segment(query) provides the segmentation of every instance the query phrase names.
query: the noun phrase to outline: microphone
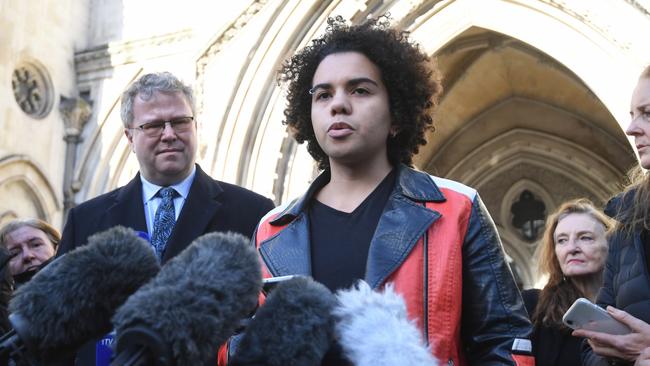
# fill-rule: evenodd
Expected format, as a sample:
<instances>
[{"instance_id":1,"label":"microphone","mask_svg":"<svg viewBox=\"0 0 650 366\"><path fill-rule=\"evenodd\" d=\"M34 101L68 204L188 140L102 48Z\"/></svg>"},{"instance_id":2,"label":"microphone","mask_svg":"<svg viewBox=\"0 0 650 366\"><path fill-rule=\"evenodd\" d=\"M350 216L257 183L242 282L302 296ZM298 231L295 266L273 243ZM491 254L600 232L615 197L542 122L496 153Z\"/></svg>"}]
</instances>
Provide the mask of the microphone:
<instances>
[{"instance_id":1,"label":"microphone","mask_svg":"<svg viewBox=\"0 0 650 366\"><path fill-rule=\"evenodd\" d=\"M337 338L342 347L344 355L356 366L386 366L390 365L429 366L439 365L428 348L424 345L420 332L414 323L408 319L406 306L403 298L394 291L392 284L386 286L383 293L373 291L365 281L359 281L355 286L348 290L342 290L337 293L339 304L333 311L336 321L335 329Z\"/></svg>"},{"instance_id":2,"label":"microphone","mask_svg":"<svg viewBox=\"0 0 650 366\"><path fill-rule=\"evenodd\" d=\"M116 355L111 365L127 366L142 365L204 365L212 361L215 365L219 346L229 338L239 325L241 319L249 315L255 308L262 285L260 264L256 250L244 235L232 233L209 233L198 238L180 254L168 262L154 279L131 296L117 312L113 319L116 331L115 346Z\"/></svg>"},{"instance_id":3,"label":"microphone","mask_svg":"<svg viewBox=\"0 0 650 366\"><path fill-rule=\"evenodd\" d=\"M42 362L59 358L71 353L88 340L100 337L111 330L111 317L117 308L137 289L156 275L160 268L156 257L148 243L137 236L133 230L118 226L90 237L87 245L78 248L53 261L39 272L28 282L17 290L9 305L11 314L9 318L14 330L4 335L0 340L0 360L12 359L18 362Z\"/></svg>"},{"instance_id":4,"label":"microphone","mask_svg":"<svg viewBox=\"0 0 650 366\"><path fill-rule=\"evenodd\" d=\"M328 350L333 339L333 329L334 321L331 315L332 310L336 304L336 298L326 287L308 277L301 276L279 283L274 289L249 323L229 362L234 366L243 366L262 365L271 366L292 365L303 366L320 365L324 355Z\"/></svg>"}]
</instances>

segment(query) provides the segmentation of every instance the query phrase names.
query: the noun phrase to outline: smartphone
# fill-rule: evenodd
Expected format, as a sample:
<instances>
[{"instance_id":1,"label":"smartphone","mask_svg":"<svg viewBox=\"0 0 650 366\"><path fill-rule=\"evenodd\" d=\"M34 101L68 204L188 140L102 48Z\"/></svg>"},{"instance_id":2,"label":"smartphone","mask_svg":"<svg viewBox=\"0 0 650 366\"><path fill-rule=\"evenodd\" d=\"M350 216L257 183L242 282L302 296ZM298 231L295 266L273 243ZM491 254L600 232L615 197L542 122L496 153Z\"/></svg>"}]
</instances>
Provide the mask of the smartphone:
<instances>
[{"instance_id":1,"label":"smartphone","mask_svg":"<svg viewBox=\"0 0 650 366\"><path fill-rule=\"evenodd\" d=\"M263 286L262 290L265 295L268 295L275 286L280 283L286 281L290 280L294 278L298 277L298 275L285 275L287 276L282 276L267 278L263 279Z\"/></svg>"},{"instance_id":2,"label":"smartphone","mask_svg":"<svg viewBox=\"0 0 650 366\"><path fill-rule=\"evenodd\" d=\"M563 323L574 330L581 329L606 333L614 335L621 335L630 333L632 331L629 327L615 319L604 309L594 304L586 298L578 298L572 305L563 316Z\"/></svg>"}]
</instances>

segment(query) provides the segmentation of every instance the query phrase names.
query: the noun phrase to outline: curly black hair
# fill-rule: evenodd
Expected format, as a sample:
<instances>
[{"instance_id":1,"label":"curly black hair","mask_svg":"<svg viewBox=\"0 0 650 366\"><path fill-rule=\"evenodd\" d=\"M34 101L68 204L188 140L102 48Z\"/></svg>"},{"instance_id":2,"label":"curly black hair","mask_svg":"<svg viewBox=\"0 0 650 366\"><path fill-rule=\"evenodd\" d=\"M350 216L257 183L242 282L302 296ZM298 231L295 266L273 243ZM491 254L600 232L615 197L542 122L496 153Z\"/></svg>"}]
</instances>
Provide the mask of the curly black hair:
<instances>
[{"instance_id":1,"label":"curly black hair","mask_svg":"<svg viewBox=\"0 0 650 366\"><path fill-rule=\"evenodd\" d=\"M389 96L389 108L393 123L397 128L397 135L388 137L387 146L389 162L394 166L400 163L412 166L412 156L418 152L419 146L426 144L425 134L428 129L433 129L432 114L442 90L440 73L433 59L408 40L408 32L391 28L388 16L371 19L359 25L349 26L341 16L329 18L325 35L315 40L284 63L279 71L278 81L288 83L287 107L284 111L285 119L282 124L288 125L298 143L308 141L308 151L317 162L320 169L328 169L330 160L317 142L311 120L311 96L308 91L312 87L313 77L321 61L330 54L345 52L358 52L364 55L379 68Z\"/></svg>"}]
</instances>

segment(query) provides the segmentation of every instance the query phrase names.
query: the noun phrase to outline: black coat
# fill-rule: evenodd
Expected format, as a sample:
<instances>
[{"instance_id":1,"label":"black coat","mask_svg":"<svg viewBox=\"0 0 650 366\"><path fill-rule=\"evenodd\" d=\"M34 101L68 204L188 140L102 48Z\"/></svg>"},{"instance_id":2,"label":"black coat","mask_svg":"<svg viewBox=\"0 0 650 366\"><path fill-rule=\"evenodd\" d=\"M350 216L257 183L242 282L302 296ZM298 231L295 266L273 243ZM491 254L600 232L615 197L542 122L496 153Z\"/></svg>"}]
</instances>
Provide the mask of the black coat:
<instances>
[{"instance_id":1,"label":"black coat","mask_svg":"<svg viewBox=\"0 0 650 366\"><path fill-rule=\"evenodd\" d=\"M238 186L214 180L197 165L195 177L186 200L168 241L163 258L164 263L182 251L196 238L206 233L232 231L251 237L259 220L275 206L270 199ZM142 195L142 184L139 174L126 185L87 201L70 210L63 233L58 255L63 254L81 245L85 245L88 237L117 225L129 227L137 231L147 232Z\"/></svg>"},{"instance_id":2,"label":"black coat","mask_svg":"<svg viewBox=\"0 0 650 366\"><path fill-rule=\"evenodd\" d=\"M251 238L261 218L275 206L271 200L251 191L238 186L214 180L197 165L195 177L186 200L167 243L162 262L166 262L181 252L196 238L206 233L231 231L239 233ZM142 193L142 184L139 174L126 185L87 201L70 210L63 233L58 255L63 254L81 245L85 245L89 236L117 225L129 227L137 231L147 232ZM76 365L94 365L94 342L90 342L78 352ZM72 361L65 361L55 365L70 365Z\"/></svg>"},{"instance_id":3,"label":"black coat","mask_svg":"<svg viewBox=\"0 0 650 366\"><path fill-rule=\"evenodd\" d=\"M625 311L649 324L650 324L650 275L646 261L647 256L645 252L647 247L645 241L649 239L648 235L644 234L640 231L636 231L631 238L619 232L613 234L609 239L609 252L603 276L603 286L600 290L596 299L597 304L604 308L609 305ZM588 366L603 365L607 364L605 360L595 354L586 343L583 349L583 364ZM611 201L605 211L608 215L613 216L619 211L618 205L631 205L632 193L624 197L618 196Z\"/></svg>"},{"instance_id":4,"label":"black coat","mask_svg":"<svg viewBox=\"0 0 650 366\"><path fill-rule=\"evenodd\" d=\"M568 330L542 326L535 326L532 337L533 349L533 355L535 356L536 366L575 366L580 365L582 338L573 337ZM530 289L522 292L522 296L527 310L531 317L535 310L539 299L540 289Z\"/></svg>"},{"instance_id":5,"label":"black coat","mask_svg":"<svg viewBox=\"0 0 650 366\"><path fill-rule=\"evenodd\" d=\"M0 331L3 334L7 332L11 329L8 319L8 305L13 292L13 282L9 266L10 254L6 248L0 246Z\"/></svg>"}]
</instances>

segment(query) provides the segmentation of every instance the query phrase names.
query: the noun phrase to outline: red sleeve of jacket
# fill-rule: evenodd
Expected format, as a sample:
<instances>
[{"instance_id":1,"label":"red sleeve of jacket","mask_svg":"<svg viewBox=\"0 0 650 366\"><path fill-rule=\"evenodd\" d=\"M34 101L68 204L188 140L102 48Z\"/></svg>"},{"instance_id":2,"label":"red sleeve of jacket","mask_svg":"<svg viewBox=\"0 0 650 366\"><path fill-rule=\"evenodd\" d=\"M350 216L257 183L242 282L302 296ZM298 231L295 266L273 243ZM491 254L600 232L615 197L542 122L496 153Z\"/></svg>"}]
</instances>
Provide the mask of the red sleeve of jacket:
<instances>
[{"instance_id":1,"label":"red sleeve of jacket","mask_svg":"<svg viewBox=\"0 0 650 366\"><path fill-rule=\"evenodd\" d=\"M529 320L521 296L505 258L505 254L494 223L479 196L475 195L472 204L472 211L463 247L463 317L462 321L463 337L463 344L466 350L468 364L477 364L500 363L506 365L534 365L534 358L530 355L532 326Z\"/></svg>"},{"instance_id":2,"label":"red sleeve of jacket","mask_svg":"<svg viewBox=\"0 0 650 366\"><path fill-rule=\"evenodd\" d=\"M218 354L218 360L217 365L220 366L226 366L228 362L228 343L222 345L219 349Z\"/></svg>"},{"instance_id":3,"label":"red sleeve of jacket","mask_svg":"<svg viewBox=\"0 0 650 366\"><path fill-rule=\"evenodd\" d=\"M513 361L514 359L516 365L519 366L535 366L535 360L533 356L519 355L513 354Z\"/></svg>"}]
</instances>

